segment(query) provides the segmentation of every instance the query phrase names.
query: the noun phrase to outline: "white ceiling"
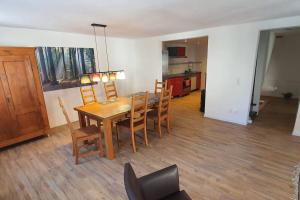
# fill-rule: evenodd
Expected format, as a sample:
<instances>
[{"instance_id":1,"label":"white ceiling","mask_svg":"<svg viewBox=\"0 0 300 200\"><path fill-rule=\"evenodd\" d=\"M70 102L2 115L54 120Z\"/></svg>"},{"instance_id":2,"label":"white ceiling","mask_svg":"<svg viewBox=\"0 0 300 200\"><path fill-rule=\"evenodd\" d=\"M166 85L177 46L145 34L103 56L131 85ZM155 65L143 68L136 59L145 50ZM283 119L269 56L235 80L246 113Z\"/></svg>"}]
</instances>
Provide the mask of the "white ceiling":
<instances>
[{"instance_id":1,"label":"white ceiling","mask_svg":"<svg viewBox=\"0 0 300 200\"><path fill-rule=\"evenodd\" d=\"M85 33L91 34L93 29L89 26L92 22L109 24L108 30L110 35L128 37L139 37L159 35L186 31L215 26L240 23L266 19L300 15L300 0L0 0L0 26L20 27L51 30L68 32Z\"/></svg>"}]
</instances>

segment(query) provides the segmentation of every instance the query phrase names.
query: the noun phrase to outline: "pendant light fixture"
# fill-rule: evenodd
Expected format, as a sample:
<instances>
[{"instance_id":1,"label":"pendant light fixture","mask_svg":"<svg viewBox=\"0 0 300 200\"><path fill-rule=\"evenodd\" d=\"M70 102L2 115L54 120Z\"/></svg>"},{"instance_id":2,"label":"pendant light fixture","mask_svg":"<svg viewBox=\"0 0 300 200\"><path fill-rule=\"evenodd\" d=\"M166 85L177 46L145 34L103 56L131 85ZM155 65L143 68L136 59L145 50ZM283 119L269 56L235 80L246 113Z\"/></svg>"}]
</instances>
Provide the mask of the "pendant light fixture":
<instances>
[{"instance_id":1,"label":"pendant light fixture","mask_svg":"<svg viewBox=\"0 0 300 200\"><path fill-rule=\"evenodd\" d=\"M90 25L93 27L95 41L96 53L97 63L99 66L99 59L98 46L97 39L96 28L99 27L103 28L104 38L105 43L105 47L107 66L107 71L101 71L89 74L83 74L80 79L82 85L83 84L89 84L93 82L103 82L114 81L117 79L125 79L125 74L124 70L120 70L114 71L110 70L109 58L108 54L107 41L106 29L107 25L93 23L93 24ZM99 69L100 71L100 66Z\"/></svg>"},{"instance_id":2,"label":"pendant light fixture","mask_svg":"<svg viewBox=\"0 0 300 200\"><path fill-rule=\"evenodd\" d=\"M81 76L80 79L81 84L91 84L91 80L89 75L85 74Z\"/></svg>"}]
</instances>

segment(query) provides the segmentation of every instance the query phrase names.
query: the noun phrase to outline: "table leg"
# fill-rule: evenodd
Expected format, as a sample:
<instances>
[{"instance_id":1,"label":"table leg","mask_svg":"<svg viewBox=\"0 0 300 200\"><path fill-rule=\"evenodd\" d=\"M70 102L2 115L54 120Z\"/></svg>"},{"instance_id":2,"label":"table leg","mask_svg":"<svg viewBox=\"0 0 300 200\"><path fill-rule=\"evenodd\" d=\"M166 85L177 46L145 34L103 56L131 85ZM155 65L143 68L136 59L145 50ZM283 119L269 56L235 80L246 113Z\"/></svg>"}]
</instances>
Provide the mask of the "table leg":
<instances>
[{"instance_id":1,"label":"table leg","mask_svg":"<svg viewBox=\"0 0 300 200\"><path fill-rule=\"evenodd\" d=\"M112 132L112 121L110 119L106 119L104 120L103 121L104 134L105 140L106 154L107 158L111 160L114 159L114 151L113 147Z\"/></svg>"},{"instance_id":2,"label":"table leg","mask_svg":"<svg viewBox=\"0 0 300 200\"><path fill-rule=\"evenodd\" d=\"M85 115L80 112L78 112L79 123L81 128L86 127L86 124Z\"/></svg>"}]
</instances>

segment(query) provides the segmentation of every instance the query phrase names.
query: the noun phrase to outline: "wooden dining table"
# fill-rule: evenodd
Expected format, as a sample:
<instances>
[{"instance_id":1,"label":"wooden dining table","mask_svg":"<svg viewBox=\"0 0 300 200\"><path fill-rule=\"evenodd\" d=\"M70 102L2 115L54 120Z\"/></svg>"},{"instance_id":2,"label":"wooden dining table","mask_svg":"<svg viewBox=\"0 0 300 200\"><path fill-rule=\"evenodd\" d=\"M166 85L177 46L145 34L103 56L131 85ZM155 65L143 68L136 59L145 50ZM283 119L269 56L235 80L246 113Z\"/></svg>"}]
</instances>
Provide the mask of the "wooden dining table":
<instances>
[{"instance_id":1,"label":"wooden dining table","mask_svg":"<svg viewBox=\"0 0 300 200\"><path fill-rule=\"evenodd\" d=\"M112 132L113 120L119 119L127 114L131 109L131 100L130 96L124 97L119 97L112 101L99 102L75 107L74 110L78 112L79 122L81 128L86 127L87 125L86 118L88 117L94 119L103 123L104 137L106 152L106 157L111 160L115 157L114 153L113 142ZM148 107L151 107L156 104L159 100L159 96L153 93L149 93ZM136 93L132 95L137 95L140 93Z\"/></svg>"}]
</instances>

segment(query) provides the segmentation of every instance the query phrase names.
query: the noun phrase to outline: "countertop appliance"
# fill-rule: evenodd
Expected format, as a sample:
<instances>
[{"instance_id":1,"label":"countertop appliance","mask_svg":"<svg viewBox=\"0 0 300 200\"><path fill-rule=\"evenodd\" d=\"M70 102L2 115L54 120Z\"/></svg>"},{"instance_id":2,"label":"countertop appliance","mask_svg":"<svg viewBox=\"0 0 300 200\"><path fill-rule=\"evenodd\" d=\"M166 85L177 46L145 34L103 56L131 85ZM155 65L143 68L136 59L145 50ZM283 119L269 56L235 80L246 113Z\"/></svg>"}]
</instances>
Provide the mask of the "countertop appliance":
<instances>
[{"instance_id":1,"label":"countertop appliance","mask_svg":"<svg viewBox=\"0 0 300 200\"><path fill-rule=\"evenodd\" d=\"M183 81L183 94L186 95L190 93L191 89L191 81L190 77L185 77Z\"/></svg>"}]
</instances>

